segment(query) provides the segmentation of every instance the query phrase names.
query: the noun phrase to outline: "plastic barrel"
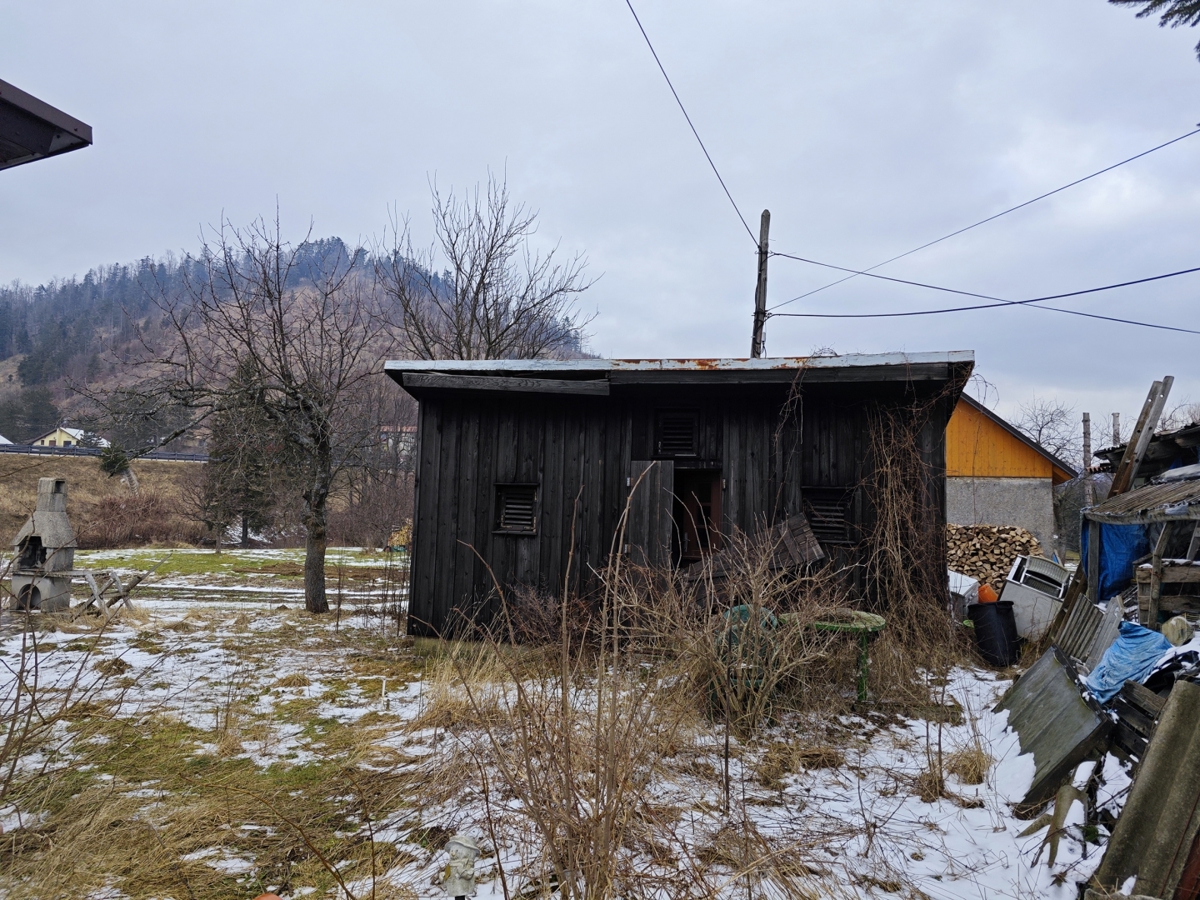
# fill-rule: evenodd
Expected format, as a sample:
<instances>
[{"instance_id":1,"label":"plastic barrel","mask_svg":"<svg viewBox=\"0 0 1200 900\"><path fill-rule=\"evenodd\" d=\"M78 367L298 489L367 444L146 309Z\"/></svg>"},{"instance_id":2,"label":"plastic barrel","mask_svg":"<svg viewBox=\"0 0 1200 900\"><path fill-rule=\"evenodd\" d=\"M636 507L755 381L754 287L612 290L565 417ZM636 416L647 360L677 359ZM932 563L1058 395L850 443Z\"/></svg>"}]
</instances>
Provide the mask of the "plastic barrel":
<instances>
[{"instance_id":1,"label":"plastic barrel","mask_svg":"<svg viewBox=\"0 0 1200 900\"><path fill-rule=\"evenodd\" d=\"M975 636L980 653L989 664L999 667L1005 667L1013 664L1019 657L1018 642L1012 601L998 601L993 603L973 604L968 608L968 615L974 626Z\"/></svg>"}]
</instances>

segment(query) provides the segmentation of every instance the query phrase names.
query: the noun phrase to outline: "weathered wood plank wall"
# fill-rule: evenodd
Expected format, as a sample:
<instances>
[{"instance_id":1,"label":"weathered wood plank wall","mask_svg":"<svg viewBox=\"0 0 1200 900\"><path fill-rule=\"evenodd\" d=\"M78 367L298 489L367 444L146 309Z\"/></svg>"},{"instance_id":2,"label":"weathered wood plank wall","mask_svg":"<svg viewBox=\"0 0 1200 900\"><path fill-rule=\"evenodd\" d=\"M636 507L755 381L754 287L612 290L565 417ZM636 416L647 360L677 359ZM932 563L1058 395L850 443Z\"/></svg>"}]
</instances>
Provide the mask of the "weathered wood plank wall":
<instances>
[{"instance_id":1,"label":"weathered wood plank wall","mask_svg":"<svg viewBox=\"0 0 1200 900\"><path fill-rule=\"evenodd\" d=\"M591 570L604 568L627 496L632 461L655 459L655 410L694 409L699 412L697 456L675 460L674 468L719 469L723 478L722 533L750 532L804 510L805 489L844 493L853 534L861 535L871 524L870 499L863 487L870 477L870 411L874 403L897 409L912 401L911 385L810 385L781 424L789 386L614 387L611 396L518 395L505 392L440 391L424 395L420 403L417 486L411 584L410 630L418 634L441 633L453 624L452 610L471 618L489 618L499 607L491 571L505 591L518 584L556 596L562 592L573 523L575 534L570 589L585 594L593 585ZM537 484L536 535L496 533L495 485ZM944 524L945 429L950 404L939 403L920 432L921 455L928 467L926 489ZM859 551L850 545L834 549L840 564L853 565Z\"/></svg>"}]
</instances>

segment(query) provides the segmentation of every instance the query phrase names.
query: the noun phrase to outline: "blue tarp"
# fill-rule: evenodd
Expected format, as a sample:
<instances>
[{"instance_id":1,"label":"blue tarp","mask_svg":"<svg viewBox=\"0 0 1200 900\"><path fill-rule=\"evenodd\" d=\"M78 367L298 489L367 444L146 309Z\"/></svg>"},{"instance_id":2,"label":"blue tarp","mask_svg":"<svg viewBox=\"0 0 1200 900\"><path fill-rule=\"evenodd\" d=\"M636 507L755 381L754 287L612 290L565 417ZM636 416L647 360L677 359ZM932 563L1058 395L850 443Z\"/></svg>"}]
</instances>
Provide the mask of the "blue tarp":
<instances>
[{"instance_id":1,"label":"blue tarp","mask_svg":"<svg viewBox=\"0 0 1200 900\"><path fill-rule=\"evenodd\" d=\"M1100 582L1096 598L1101 604L1124 589L1132 582L1134 561L1150 553L1151 548L1146 525L1124 525L1100 524ZM1089 542L1085 527L1081 547L1081 562L1084 572L1088 571Z\"/></svg>"},{"instance_id":2,"label":"blue tarp","mask_svg":"<svg viewBox=\"0 0 1200 900\"><path fill-rule=\"evenodd\" d=\"M1106 703L1116 695L1127 680L1142 682L1151 674L1156 664L1172 646L1162 634L1131 622L1121 622L1118 636L1105 652L1100 662L1087 678L1085 684L1101 704Z\"/></svg>"}]
</instances>

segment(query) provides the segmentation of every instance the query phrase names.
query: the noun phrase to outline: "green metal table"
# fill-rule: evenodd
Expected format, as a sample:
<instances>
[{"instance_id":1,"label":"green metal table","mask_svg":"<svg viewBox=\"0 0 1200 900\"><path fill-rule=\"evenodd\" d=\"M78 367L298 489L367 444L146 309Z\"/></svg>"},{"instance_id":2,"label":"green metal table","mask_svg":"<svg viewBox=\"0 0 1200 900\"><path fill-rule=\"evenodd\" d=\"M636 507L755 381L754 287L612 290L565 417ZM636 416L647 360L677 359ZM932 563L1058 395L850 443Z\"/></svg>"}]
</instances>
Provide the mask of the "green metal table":
<instances>
[{"instance_id":1,"label":"green metal table","mask_svg":"<svg viewBox=\"0 0 1200 900\"><path fill-rule=\"evenodd\" d=\"M837 632L857 634L860 646L857 687L857 701L861 703L867 700L867 682L869 667L869 642L886 626L886 620L878 614L846 608L836 609L826 618L813 623L814 628L828 632Z\"/></svg>"}]
</instances>

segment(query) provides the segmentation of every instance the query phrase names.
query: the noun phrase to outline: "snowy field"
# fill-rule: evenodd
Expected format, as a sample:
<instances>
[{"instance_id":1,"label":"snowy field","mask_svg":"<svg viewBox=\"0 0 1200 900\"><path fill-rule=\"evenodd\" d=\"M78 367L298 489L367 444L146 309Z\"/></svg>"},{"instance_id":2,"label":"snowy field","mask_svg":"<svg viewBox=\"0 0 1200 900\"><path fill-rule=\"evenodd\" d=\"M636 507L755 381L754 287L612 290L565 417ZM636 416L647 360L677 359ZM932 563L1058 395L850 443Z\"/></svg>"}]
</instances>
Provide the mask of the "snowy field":
<instances>
[{"instance_id":1,"label":"snowy field","mask_svg":"<svg viewBox=\"0 0 1200 900\"><path fill-rule=\"evenodd\" d=\"M175 898L252 897L268 889L289 897L439 897L446 838L458 831L481 843L478 897L537 897L550 886L542 843L528 810L497 768L504 722L482 723L480 710L452 692L443 646L396 636L393 620L360 612L383 563L379 558L341 550L330 559L369 573L352 582L340 620L303 613L293 551L229 552L202 562L176 552L113 624L44 616L27 632L21 617L5 613L0 650L7 716L17 695L16 672L31 691L35 643L37 715L44 720L21 749L0 760L11 771L0 810L0 895L7 897ZM1022 837L1031 824L1011 812L1032 779L1033 767L992 707L1010 683L985 670L958 669L945 687L945 703L958 712L941 723L868 710L859 715L785 720L730 748L726 783L723 730L697 715L647 769L634 823L624 831L623 863L645 897L747 897L1074 898L1103 853L1104 829L1083 830L1081 805L1072 807L1050 866L1047 826ZM982 749L992 760L979 784L946 774L946 796L925 803L918 784L938 746L944 757L968 748ZM79 554L85 565L143 572L165 552ZM1098 802L1119 808L1129 779L1109 757Z\"/></svg>"}]
</instances>

